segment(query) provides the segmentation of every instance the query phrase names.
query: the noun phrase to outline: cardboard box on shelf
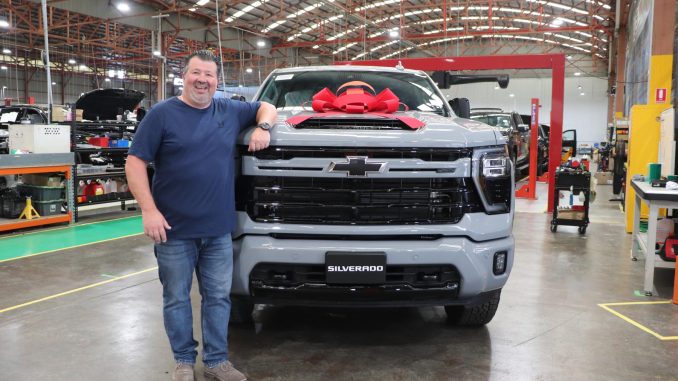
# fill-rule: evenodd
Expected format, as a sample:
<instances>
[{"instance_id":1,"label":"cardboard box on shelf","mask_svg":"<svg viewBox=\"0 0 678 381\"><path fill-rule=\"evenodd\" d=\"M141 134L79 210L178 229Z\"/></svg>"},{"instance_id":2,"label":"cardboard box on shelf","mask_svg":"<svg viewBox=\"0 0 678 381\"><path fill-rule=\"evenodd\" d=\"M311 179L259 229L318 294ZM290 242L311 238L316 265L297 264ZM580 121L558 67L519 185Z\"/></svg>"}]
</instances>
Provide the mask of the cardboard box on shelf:
<instances>
[{"instance_id":1,"label":"cardboard box on shelf","mask_svg":"<svg viewBox=\"0 0 678 381\"><path fill-rule=\"evenodd\" d=\"M52 122L63 122L70 121L71 117L69 109L62 106L53 106L52 111ZM76 109L75 112L76 121L82 121L83 117L83 109Z\"/></svg>"},{"instance_id":2,"label":"cardboard box on shelf","mask_svg":"<svg viewBox=\"0 0 678 381\"><path fill-rule=\"evenodd\" d=\"M54 187L61 187L62 177L49 174L22 174L21 177L24 184L39 186Z\"/></svg>"},{"instance_id":3,"label":"cardboard box on shelf","mask_svg":"<svg viewBox=\"0 0 678 381\"><path fill-rule=\"evenodd\" d=\"M613 180L613 173L611 172L598 172L594 174L594 176L599 184L612 184Z\"/></svg>"}]
</instances>

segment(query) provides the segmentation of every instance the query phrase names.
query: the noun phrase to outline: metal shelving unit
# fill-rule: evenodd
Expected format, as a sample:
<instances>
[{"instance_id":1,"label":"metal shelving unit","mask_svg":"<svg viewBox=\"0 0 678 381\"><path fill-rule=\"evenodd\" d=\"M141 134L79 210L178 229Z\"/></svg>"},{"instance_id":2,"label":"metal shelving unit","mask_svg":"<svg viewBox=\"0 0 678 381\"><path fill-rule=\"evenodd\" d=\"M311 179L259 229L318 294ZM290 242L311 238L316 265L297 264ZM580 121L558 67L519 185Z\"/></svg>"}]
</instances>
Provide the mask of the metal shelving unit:
<instances>
[{"instance_id":1,"label":"metal shelving unit","mask_svg":"<svg viewBox=\"0 0 678 381\"><path fill-rule=\"evenodd\" d=\"M107 153L117 155L124 157L129 149L128 147L78 147L79 139L84 135L106 135L111 138L120 139L131 136L136 130L138 123L134 122L102 121L71 121L71 137L76 165L73 166L73 182L76 187L81 180L87 180L119 178L125 178L124 167L117 171L82 175L78 174L77 164L81 164L84 160L83 155L95 153ZM93 196L88 196L87 200L78 203L76 191L74 193L73 204L74 206L73 211L74 221L78 221L78 207L82 206L120 202L121 211L126 209L126 201L130 201L134 199L130 192L117 192L114 194L108 194Z\"/></svg>"},{"instance_id":2,"label":"metal shelving unit","mask_svg":"<svg viewBox=\"0 0 678 381\"><path fill-rule=\"evenodd\" d=\"M53 154L33 154L11 155L0 155L0 175L55 173L64 174L66 186L67 213L53 216L35 218L30 220L10 219L0 219L0 231L7 231L30 227L52 224L73 222L73 193L73 181L72 170L74 162L72 153L57 153Z\"/></svg>"}]
</instances>

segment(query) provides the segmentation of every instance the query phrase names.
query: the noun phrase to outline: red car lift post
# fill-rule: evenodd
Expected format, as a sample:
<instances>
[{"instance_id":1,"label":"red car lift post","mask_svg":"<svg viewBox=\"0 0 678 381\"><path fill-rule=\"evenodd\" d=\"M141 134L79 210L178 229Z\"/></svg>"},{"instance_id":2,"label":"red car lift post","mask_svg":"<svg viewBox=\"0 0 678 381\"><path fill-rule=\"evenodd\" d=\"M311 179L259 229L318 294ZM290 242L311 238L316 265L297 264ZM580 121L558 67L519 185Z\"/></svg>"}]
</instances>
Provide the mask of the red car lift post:
<instances>
[{"instance_id":1,"label":"red car lift post","mask_svg":"<svg viewBox=\"0 0 678 381\"><path fill-rule=\"evenodd\" d=\"M523 185L521 188L516 190L516 197L536 200L537 161L538 145L538 130L539 126L538 119L538 114L539 100L536 98L532 98L531 103L531 128L530 139L529 160L530 164L529 171L529 177L528 184Z\"/></svg>"},{"instance_id":2,"label":"red car lift post","mask_svg":"<svg viewBox=\"0 0 678 381\"><path fill-rule=\"evenodd\" d=\"M555 170L560 164L562 145L562 132L565 60L565 54L541 54L539 55L512 55L443 57L435 58L413 58L355 61L336 61L334 65L350 65L395 67L400 63L408 69L416 69L425 71L470 70L530 69L552 69L552 82L549 155L548 171L549 177L547 212L551 213L553 209L553 197L555 185Z\"/></svg>"}]
</instances>

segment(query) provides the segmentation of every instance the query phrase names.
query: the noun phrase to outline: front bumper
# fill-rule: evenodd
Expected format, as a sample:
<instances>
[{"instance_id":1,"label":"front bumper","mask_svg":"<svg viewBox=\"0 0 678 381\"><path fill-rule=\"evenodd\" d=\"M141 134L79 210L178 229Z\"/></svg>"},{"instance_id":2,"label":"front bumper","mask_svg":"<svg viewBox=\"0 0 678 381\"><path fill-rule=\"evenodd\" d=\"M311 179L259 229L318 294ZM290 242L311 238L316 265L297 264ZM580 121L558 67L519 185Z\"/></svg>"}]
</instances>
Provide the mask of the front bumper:
<instances>
[{"instance_id":1,"label":"front bumper","mask_svg":"<svg viewBox=\"0 0 678 381\"><path fill-rule=\"evenodd\" d=\"M433 240L358 241L305 239L278 239L262 235L244 235L234 241L234 271L232 293L235 297L245 297L255 303L276 304L343 306L395 306L470 304L478 303L486 292L502 288L507 280L513 264L514 241L512 236L484 242L475 242L463 237L446 237ZM381 252L386 253L388 274L386 283L377 285L328 285L324 280L324 268L325 254L329 251L356 252ZM314 276L305 277L303 281L292 284L265 282L266 274L281 274L292 270L302 273L316 272ZM494 275L492 270L494 254L499 251L508 252L506 271L499 275ZM436 280L429 283L417 279L417 272L424 274L441 274ZM394 274L400 272L410 276Z\"/></svg>"}]
</instances>

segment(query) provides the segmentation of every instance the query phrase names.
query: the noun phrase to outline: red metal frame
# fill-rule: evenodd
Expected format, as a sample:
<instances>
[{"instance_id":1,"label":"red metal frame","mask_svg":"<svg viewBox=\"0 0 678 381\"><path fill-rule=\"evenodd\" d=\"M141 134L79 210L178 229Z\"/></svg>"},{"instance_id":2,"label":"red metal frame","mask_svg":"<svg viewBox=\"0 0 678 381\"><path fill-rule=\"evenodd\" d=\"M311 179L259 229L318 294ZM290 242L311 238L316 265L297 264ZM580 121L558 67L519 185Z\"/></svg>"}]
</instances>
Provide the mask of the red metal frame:
<instances>
[{"instance_id":1,"label":"red metal frame","mask_svg":"<svg viewBox=\"0 0 678 381\"><path fill-rule=\"evenodd\" d=\"M532 98L531 103L531 123L529 160L530 164L529 171L529 177L528 184L523 185L520 189L516 190L516 197L529 199L533 200L537 200L536 193L537 167L537 155L539 151L538 146L538 130L539 126L538 119L538 112L539 102L538 98Z\"/></svg>"},{"instance_id":2,"label":"red metal frame","mask_svg":"<svg viewBox=\"0 0 678 381\"><path fill-rule=\"evenodd\" d=\"M549 180L547 212L551 213L553 209L553 190L555 186L555 170L560 164L562 145L562 133L564 86L565 54L541 54L539 55L482 56L441 57L437 58L416 58L358 61L347 61L335 62L335 65L385 66L394 67L399 63L407 68L428 71L455 70L490 70L513 69L552 69L552 83L550 128L549 161L548 168Z\"/></svg>"}]
</instances>

